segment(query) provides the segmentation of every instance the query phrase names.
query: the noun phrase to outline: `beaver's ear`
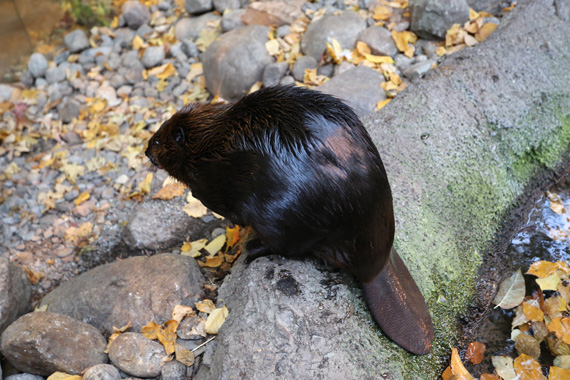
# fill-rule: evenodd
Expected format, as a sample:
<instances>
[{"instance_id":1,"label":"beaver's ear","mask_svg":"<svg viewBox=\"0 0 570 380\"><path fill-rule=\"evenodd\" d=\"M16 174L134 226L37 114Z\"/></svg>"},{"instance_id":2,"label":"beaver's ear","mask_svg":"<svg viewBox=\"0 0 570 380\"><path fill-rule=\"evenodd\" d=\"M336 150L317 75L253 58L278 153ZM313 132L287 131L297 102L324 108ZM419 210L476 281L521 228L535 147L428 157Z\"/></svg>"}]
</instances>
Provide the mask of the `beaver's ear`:
<instances>
[{"instance_id":1,"label":"beaver's ear","mask_svg":"<svg viewBox=\"0 0 570 380\"><path fill-rule=\"evenodd\" d=\"M184 145L185 137L184 130L180 127L175 127L172 133L174 133L172 135L174 140L179 146L183 147Z\"/></svg>"}]
</instances>

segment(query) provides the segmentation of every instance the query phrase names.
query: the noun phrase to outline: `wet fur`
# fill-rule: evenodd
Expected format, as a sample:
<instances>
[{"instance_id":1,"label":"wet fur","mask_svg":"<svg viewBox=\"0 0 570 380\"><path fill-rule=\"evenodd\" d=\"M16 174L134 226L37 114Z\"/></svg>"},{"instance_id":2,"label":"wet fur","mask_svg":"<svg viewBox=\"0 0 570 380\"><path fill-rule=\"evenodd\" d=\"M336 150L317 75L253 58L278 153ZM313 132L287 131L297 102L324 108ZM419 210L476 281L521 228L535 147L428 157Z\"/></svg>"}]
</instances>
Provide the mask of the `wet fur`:
<instances>
[{"instance_id":1,"label":"wet fur","mask_svg":"<svg viewBox=\"0 0 570 380\"><path fill-rule=\"evenodd\" d=\"M350 107L332 96L296 87L273 87L258 91L231 105L194 105L184 108L164 124L149 142L147 154L150 158L191 189L194 196L212 210L237 223L250 225L256 230L263 244L256 243L251 247L254 254L276 253L288 257L302 257L313 253L367 283L377 277L390 257L394 233L394 221L391 192L385 170L377 150L366 130Z\"/></svg>"}]
</instances>

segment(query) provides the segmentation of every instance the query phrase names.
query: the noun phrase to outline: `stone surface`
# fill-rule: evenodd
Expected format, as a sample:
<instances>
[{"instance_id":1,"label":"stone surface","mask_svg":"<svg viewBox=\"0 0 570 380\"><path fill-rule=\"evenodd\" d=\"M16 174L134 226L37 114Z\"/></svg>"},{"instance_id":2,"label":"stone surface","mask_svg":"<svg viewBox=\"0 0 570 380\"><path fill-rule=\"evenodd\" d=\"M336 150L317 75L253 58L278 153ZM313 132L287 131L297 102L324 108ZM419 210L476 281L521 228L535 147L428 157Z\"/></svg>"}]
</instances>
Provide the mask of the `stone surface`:
<instances>
[{"instance_id":1,"label":"stone surface","mask_svg":"<svg viewBox=\"0 0 570 380\"><path fill-rule=\"evenodd\" d=\"M82 380L120 380L121 376L119 370L115 367L111 365L107 364L99 364L88 368L83 375Z\"/></svg>"},{"instance_id":2,"label":"stone surface","mask_svg":"<svg viewBox=\"0 0 570 380\"><path fill-rule=\"evenodd\" d=\"M185 10L190 14L199 14L210 11L213 9L213 5L212 0L185 0Z\"/></svg>"},{"instance_id":3,"label":"stone surface","mask_svg":"<svg viewBox=\"0 0 570 380\"><path fill-rule=\"evenodd\" d=\"M80 110L80 105L76 101L72 100L67 100L62 103L61 109L60 107L59 112L59 117L62 122L66 123L70 123L75 118L79 116Z\"/></svg>"},{"instance_id":4,"label":"stone surface","mask_svg":"<svg viewBox=\"0 0 570 380\"><path fill-rule=\"evenodd\" d=\"M377 103L382 100L386 99L385 91L379 85L385 81L383 76L374 70L360 65L338 75L321 85L315 88L316 90L333 95L344 100L349 105L353 108L357 115L362 116L375 112Z\"/></svg>"},{"instance_id":5,"label":"stone surface","mask_svg":"<svg viewBox=\"0 0 570 380\"><path fill-rule=\"evenodd\" d=\"M3 258L0 258L0 333L19 317L31 309L30 301L31 291L31 286L27 277L23 269Z\"/></svg>"},{"instance_id":6,"label":"stone surface","mask_svg":"<svg viewBox=\"0 0 570 380\"><path fill-rule=\"evenodd\" d=\"M89 323L108 335L112 332L112 326L123 326L131 321L133 331L138 331L151 320L160 324L170 319L173 308L177 304L192 305L200 296L204 279L194 259L185 256L168 254L162 254L150 257L133 257L94 268L64 283L43 298L41 305L47 305L47 310L67 315Z\"/></svg>"},{"instance_id":7,"label":"stone surface","mask_svg":"<svg viewBox=\"0 0 570 380\"><path fill-rule=\"evenodd\" d=\"M298 81L303 82L304 78L305 70L308 69L316 69L318 65L317 60L311 56L301 56L296 60L291 69L291 73L294 78Z\"/></svg>"},{"instance_id":8,"label":"stone surface","mask_svg":"<svg viewBox=\"0 0 570 380\"><path fill-rule=\"evenodd\" d=\"M272 63L273 59L266 50L265 43L268 39L269 28L263 26L255 25L236 29L224 34L209 46L203 56L204 75L207 87L213 95L218 95L227 100L234 101L245 95L256 81L261 81L264 69L267 64Z\"/></svg>"},{"instance_id":9,"label":"stone surface","mask_svg":"<svg viewBox=\"0 0 570 380\"><path fill-rule=\"evenodd\" d=\"M43 375L50 375L54 372L59 371L71 374L80 374L85 369L97 364L103 364L107 362L107 356L104 352L106 347L106 341L95 327L64 315L47 312L32 312L21 317L4 331L0 339L0 351L20 371Z\"/></svg>"},{"instance_id":10,"label":"stone surface","mask_svg":"<svg viewBox=\"0 0 570 380\"><path fill-rule=\"evenodd\" d=\"M513 1L507 0L467 0L468 6L472 8L476 11L484 11L495 14L504 8L510 6Z\"/></svg>"},{"instance_id":11,"label":"stone surface","mask_svg":"<svg viewBox=\"0 0 570 380\"><path fill-rule=\"evenodd\" d=\"M225 32L244 26L244 24L242 21L242 17L246 11L243 9L236 9L231 11L227 12L223 15L221 23L222 31Z\"/></svg>"},{"instance_id":12,"label":"stone surface","mask_svg":"<svg viewBox=\"0 0 570 380\"><path fill-rule=\"evenodd\" d=\"M27 373L19 373L21 374L16 374L5 377L4 380L45 380L44 377Z\"/></svg>"},{"instance_id":13,"label":"stone surface","mask_svg":"<svg viewBox=\"0 0 570 380\"><path fill-rule=\"evenodd\" d=\"M136 249L142 249L157 250L171 248L180 244L188 237L193 240L203 237L209 231L221 225L218 219L207 223L202 220L189 217L182 209L183 204L180 202L167 202L152 200L142 203L136 207L128 222L124 233L123 240L127 245Z\"/></svg>"},{"instance_id":14,"label":"stone surface","mask_svg":"<svg viewBox=\"0 0 570 380\"><path fill-rule=\"evenodd\" d=\"M375 55L388 56L394 56L398 51L395 43L393 39L390 31L383 27L372 25L363 31L358 38L358 40L366 43L370 47L371 53Z\"/></svg>"},{"instance_id":15,"label":"stone surface","mask_svg":"<svg viewBox=\"0 0 570 380\"><path fill-rule=\"evenodd\" d=\"M161 380L185 380L186 376L186 371L187 367L183 364L173 359L172 361L165 363L162 368L161 373Z\"/></svg>"},{"instance_id":16,"label":"stone surface","mask_svg":"<svg viewBox=\"0 0 570 380\"><path fill-rule=\"evenodd\" d=\"M431 60L427 60L425 61L419 62L411 65L404 70L403 73L404 76L411 80L416 78L421 77L431 69L437 61Z\"/></svg>"},{"instance_id":17,"label":"stone surface","mask_svg":"<svg viewBox=\"0 0 570 380\"><path fill-rule=\"evenodd\" d=\"M119 335L111 344L109 350L109 358L112 363L122 371L132 376L145 378L156 377L161 374L161 363L162 359L166 354L162 345L145 337L141 334L130 332Z\"/></svg>"},{"instance_id":18,"label":"stone surface","mask_svg":"<svg viewBox=\"0 0 570 380\"><path fill-rule=\"evenodd\" d=\"M64 40L67 49L72 53L77 53L81 51L90 47L89 41L87 36L84 31L80 29L77 29L65 35Z\"/></svg>"},{"instance_id":19,"label":"stone surface","mask_svg":"<svg viewBox=\"0 0 570 380\"><path fill-rule=\"evenodd\" d=\"M277 63L272 63L266 66L264 70L263 77L263 83L264 87L268 87L277 85L284 76L288 69L290 65L286 62L275 62Z\"/></svg>"},{"instance_id":20,"label":"stone surface","mask_svg":"<svg viewBox=\"0 0 570 380\"><path fill-rule=\"evenodd\" d=\"M318 20L311 22L303 36L301 46L304 53L313 57L318 61L323 53L326 49L326 42L330 42L330 38L335 38L340 44L343 49L354 49L359 35L366 29L366 21L353 11L347 11L339 15L328 15Z\"/></svg>"},{"instance_id":21,"label":"stone surface","mask_svg":"<svg viewBox=\"0 0 570 380\"><path fill-rule=\"evenodd\" d=\"M46 72L45 75L47 82L51 84L64 81L66 78L66 74L65 70L61 67L51 67L53 68L49 68Z\"/></svg>"},{"instance_id":22,"label":"stone surface","mask_svg":"<svg viewBox=\"0 0 570 380\"><path fill-rule=\"evenodd\" d=\"M43 54L39 53L33 53L30 57L28 63L28 69L34 78L43 77L49 66L49 63Z\"/></svg>"},{"instance_id":23,"label":"stone surface","mask_svg":"<svg viewBox=\"0 0 570 380\"><path fill-rule=\"evenodd\" d=\"M189 39L194 40L199 37L200 31L208 27L208 22L213 21L217 21L221 17L212 13L208 13L197 17L183 18L176 23L175 28L175 34L178 40L183 41Z\"/></svg>"},{"instance_id":24,"label":"stone surface","mask_svg":"<svg viewBox=\"0 0 570 380\"><path fill-rule=\"evenodd\" d=\"M148 23L151 19L151 14L148 8L138 1L136 0L132 0L124 3L122 7L122 14L128 26L132 29L138 29L142 25Z\"/></svg>"},{"instance_id":25,"label":"stone surface","mask_svg":"<svg viewBox=\"0 0 570 380\"><path fill-rule=\"evenodd\" d=\"M220 13L223 14L226 9L230 10L239 9L241 6L240 0L213 0L213 5L216 10Z\"/></svg>"},{"instance_id":26,"label":"stone surface","mask_svg":"<svg viewBox=\"0 0 570 380\"><path fill-rule=\"evenodd\" d=\"M163 46L151 46L146 48L143 54L141 61L145 68L151 68L160 65L163 61L165 57L165 51Z\"/></svg>"},{"instance_id":27,"label":"stone surface","mask_svg":"<svg viewBox=\"0 0 570 380\"><path fill-rule=\"evenodd\" d=\"M243 13L242 20L245 25L259 25L272 26L274 25L281 26L290 24L302 15L302 7L306 0L292 0L284 1L274 0L272 1L256 1L249 3L244 14Z\"/></svg>"},{"instance_id":28,"label":"stone surface","mask_svg":"<svg viewBox=\"0 0 570 380\"><path fill-rule=\"evenodd\" d=\"M409 28L419 36L428 39L444 39L447 31L453 24L458 24L463 25L469 18L469 7L466 0L410 0L411 24Z\"/></svg>"}]
</instances>

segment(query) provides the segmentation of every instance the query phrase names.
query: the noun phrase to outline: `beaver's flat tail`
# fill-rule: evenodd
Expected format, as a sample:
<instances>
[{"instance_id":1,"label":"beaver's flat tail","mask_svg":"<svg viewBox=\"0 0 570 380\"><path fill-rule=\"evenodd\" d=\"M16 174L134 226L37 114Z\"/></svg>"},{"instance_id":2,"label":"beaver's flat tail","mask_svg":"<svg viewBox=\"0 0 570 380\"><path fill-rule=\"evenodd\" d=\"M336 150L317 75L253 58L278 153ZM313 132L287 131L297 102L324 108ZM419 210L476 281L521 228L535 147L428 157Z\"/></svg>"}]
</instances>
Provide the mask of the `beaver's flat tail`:
<instances>
[{"instance_id":1,"label":"beaver's flat tail","mask_svg":"<svg viewBox=\"0 0 570 380\"><path fill-rule=\"evenodd\" d=\"M405 265L394 248L392 248L390 258L378 275L368 282L363 282L364 293L370 309L376 322L385 334L396 343L412 353L420 355L427 354L431 347L434 336L434 330L432 321L424 299L420 291Z\"/></svg>"}]
</instances>

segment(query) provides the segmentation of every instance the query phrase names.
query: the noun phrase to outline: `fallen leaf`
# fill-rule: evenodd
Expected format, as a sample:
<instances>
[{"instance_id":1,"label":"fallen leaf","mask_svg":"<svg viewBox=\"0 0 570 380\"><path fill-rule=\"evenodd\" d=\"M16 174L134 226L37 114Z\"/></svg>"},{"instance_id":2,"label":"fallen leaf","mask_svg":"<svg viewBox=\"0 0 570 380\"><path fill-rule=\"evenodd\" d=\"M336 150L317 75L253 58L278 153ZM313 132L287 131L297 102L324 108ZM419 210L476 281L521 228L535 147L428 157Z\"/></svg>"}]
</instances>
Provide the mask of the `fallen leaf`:
<instances>
[{"instance_id":1,"label":"fallen leaf","mask_svg":"<svg viewBox=\"0 0 570 380\"><path fill-rule=\"evenodd\" d=\"M210 257L211 257L217 254L222 248L226 242L226 235L219 235L204 247L204 248L208 253Z\"/></svg>"},{"instance_id":2,"label":"fallen leaf","mask_svg":"<svg viewBox=\"0 0 570 380\"><path fill-rule=\"evenodd\" d=\"M525 316L531 321L542 321L544 318L544 314L542 310L541 309L526 302L522 304L522 309Z\"/></svg>"},{"instance_id":3,"label":"fallen leaf","mask_svg":"<svg viewBox=\"0 0 570 380\"><path fill-rule=\"evenodd\" d=\"M498 26L498 25L491 23L485 23L476 34L475 37L477 41L481 42L485 40Z\"/></svg>"},{"instance_id":4,"label":"fallen leaf","mask_svg":"<svg viewBox=\"0 0 570 380\"><path fill-rule=\"evenodd\" d=\"M551 319L557 318L562 316L562 312L566 311L566 307L567 303L563 297L558 296L554 296L546 299L544 303L544 310L545 315Z\"/></svg>"},{"instance_id":5,"label":"fallen leaf","mask_svg":"<svg viewBox=\"0 0 570 380\"><path fill-rule=\"evenodd\" d=\"M541 366L538 361L531 357L522 353L521 355L514 360L514 368L518 376L520 376L521 380L539 380L546 379L542 373Z\"/></svg>"},{"instance_id":6,"label":"fallen leaf","mask_svg":"<svg viewBox=\"0 0 570 380\"><path fill-rule=\"evenodd\" d=\"M543 260L532 263L529 269L525 274L530 274L535 276L539 278L544 278L549 276L555 273L559 266L557 263L553 263L548 261L541 261Z\"/></svg>"},{"instance_id":7,"label":"fallen leaf","mask_svg":"<svg viewBox=\"0 0 570 380\"><path fill-rule=\"evenodd\" d=\"M494 304L504 309L510 309L515 307L523 301L525 294L525 285L523 276L520 269L501 283L497 293L493 301Z\"/></svg>"},{"instance_id":8,"label":"fallen leaf","mask_svg":"<svg viewBox=\"0 0 570 380\"><path fill-rule=\"evenodd\" d=\"M82 166L83 165L66 163L60 168L60 171L65 175L67 179L71 184L75 184L76 181L79 176L83 176L85 173L85 167Z\"/></svg>"},{"instance_id":9,"label":"fallen leaf","mask_svg":"<svg viewBox=\"0 0 570 380\"><path fill-rule=\"evenodd\" d=\"M456 380L475 380L472 376L466 369L460 359L457 348L452 348L452 351L450 364L452 371L453 375L455 376Z\"/></svg>"},{"instance_id":10,"label":"fallen leaf","mask_svg":"<svg viewBox=\"0 0 570 380\"><path fill-rule=\"evenodd\" d=\"M183 305L176 305L174 308L172 315L172 320L176 321L179 323L187 316L195 315L195 313L192 307Z\"/></svg>"},{"instance_id":11,"label":"fallen leaf","mask_svg":"<svg viewBox=\"0 0 570 380\"><path fill-rule=\"evenodd\" d=\"M504 356L492 356L492 362L496 372L504 380L520 380L515 372L512 358Z\"/></svg>"},{"instance_id":12,"label":"fallen leaf","mask_svg":"<svg viewBox=\"0 0 570 380\"><path fill-rule=\"evenodd\" d=\"M499 377L493 374L482 374L480 378L480 380L502 380Z\"/></svg>"},{"instance_id":13,"label":"fallen leaf","mask_svg":"<svg viewBox=\"0 0 570 380\"><path fill-rule=\"evenodd\" d=\"M332 38L331 39L331 43L326 43L327 50L332 58L336 64L340 64L342 62L343 58L343 50L340 44L336 39Z\"/></svg>"},{"instance_id":14,"label":"fallen leaf","mask_svg":"<svg viewBox=\"0 0 570 380\"><path fill-rule=\"evenodd\" d=\"M203 312L207 314L210 314L213 310L217 309L212 301L208 299L204 299L203 301L199 302L195 302L195 305L198 311Z\"/></svg>"},{"instance_id":15,"label":"fallen leaf","mask_svg":"<svg viewBox=\"0 0 570 380\"><path fill-rule=\"evenodd\" d=\"M400 52L405 52L408 48L408 44L414 44L417 40L417 36L412 32L408 31L398 32L393 30L391 33L393 39L396 44L397 47Z\"/></svg>"},{"instance_id":16,"label":"fallen leaf","mask_svg":"<svg viewBox=\"0 0 570 380\"><path fill-rule=\"evenodd\" d=\"M225 321L226 317L228 316L229 312L226 306L222 306L224 307L213 310L209 315L207 319L205 324L206 332L209 334L217 334L219 330Z\"/></svg>"},{"instance_id":17,"label":"fallen leaf","mask_svg":"<svg viewBox=\"0 0 570 380\"><path fill-rule=\"evenodd\" d=\"M468 347L465 354L465 359L468 360L474 364L478 364L482 362L483 358L486 348L485 344L484 344L480 342L471 342L468 346Z\"/></svg>"},{"instance_id":18,"label":"fallen leaf","mask_svg":"<svg viewBox=\"0 0 570 380\"><path fill-rule=\"evenodd\" d=\"M515 348L519 354L524 354L537 359L539 358L541 353L540 344L534 337L529 335L525 333L519 333L514 340L515 340Z\"/></svg>"},{"instance_id":19,"label":"fallen leaf","mask_svg":"<svg viewBox=\"0 0 570 380\"><path fill-rule=\"evenodd\" d=\"M570 344L570 318L558 317L551 320L547 327L549 331L554 333L558 339L562 340L563 343Z\"/></svg>"},{"instance_id":20,"label":"fallen leaf","mask_svg":"<svg viewBox=\"0 0 570 380\"><path fill-rule=\"evenodd\" d=\"M186 79L187 81L192 82L192 80L198 76L203 75L203 68L202 63L192 63L190 67L190 72L187 74Z\"/></svg>"},{"instance_id":21,"label":"fallen leaf","mask_svg":"<svg viewBox=\"0 0 570 380\"><path fill-rule=\"evenodd\" d=\"M552 290L557 291L558 287L561 282L561 280L560 276L556 273L544 278L540 278L536 279L536 282L539 286L542 291L548 290Z\"/></svg>"},{"instance_id":22,"label":"fallen leaf","mask_svg":"<svg viewBox=\"0 0 570 380\"><path fill-rule=\"evenodd\" d=\"M208 257L205 262L199 261L198 262L199 266L202 267L216 268L221 266L223 263L223 258L220 256L217 256L213 257Z\"/></svg>"},{"instance_id":23,"label":"fallen leaf","mask_svg":"<svg viewBox=\"0 0 570 380\"><path fill-rule=\"evenodd\" d=\"M152 182L153 178L153 173L148 172L144 180L139 184L139 189L141 193L145 194L149 194L150 192Z\"/></svg>"},{"instance_id":24,"label":"fallen leaf","mask_svg":"<svg viewBox=\"0 0 570 380\"><path fill-rule=\"evenodd\" d=\"M152 340L156 340L158 335L158 331L160 327L158 324L153 321L151 321L146 325L141 328L141 333L147 338Z\"/></svg>"},{"instance_id":25,"label":"fallen leaf","mask_svg":"<svg viewBox=\"0 0 570 380\"><path fill-rule=\"evenodd\" d=\"M175 351L175 344L177 336L176 331L180 322L173 320L167 320L161 327L160 325L157 334L157 339L164 347L167 355L172 355Z\"/></svg>"},{"instance_id":26,"label":"fallen leaf","mask_svg":"<svg viewBox=\"0 0 570 380\"><path fill-rule=\"evenodd\" d=\"M93 225L90 221L82 224L77 227L69 227L64 236L65 239L75 245L79 245L82 242L86 240L91 236L93 229Z\"/></svg>"},{"instance_id":27,"label":"fallen leaf","mask_svg":"<svg viewBox=\"0 0 570 380\"><path fill-rule=\"evenodd\" d=\"M555 366L551 366L550 369L548 380L566 380L570 379L570 369L560 368Z\"/></svg>"},{"instance_id":28,"label":"fallen leaf","mask_svg":"<svg viewBox=\"0 0 570 380\"><path fill-rule=\"evenodd\" d=\"M180 344L176 343L175 346L175 356L177 361L189 367L193 365L195 360L195 357L193 352L180 345Z\"/></svg>"},{"instance_id":29,"label":"fallen leaf","mask_svg":"<svg viewBox=\"0 0 570 380\"><path fill-rule=\"evenodd\" d=\"M49 380L81 380L82 378L81 376L77 375L72 375L62 372L56 371L58 372L55 372L46 379Z\"/></svg>"},{"instance_id":30,"label":"fallen leaf","mask_svg":"<svg viewBox=\"0 0 570 380\"><path fill-rule=\"evenodd\" d=\"M190 192L189 192L186 199L187 203L183 208L184 212L191 217L195 218L199 218L203 216L207 213L207 209L198 199L194 198Z\"/></svg>"},{"instance_id":31,"label":"fallen leaf","mask_svg":"<svg viewBox=\"0 0 570 380\"><path fill-rule=\"evenodd\" d=\"M394 60L389 56L379 56L368 54L363 55L365 56L368 61L375 63L386 63L393 64L394 62Z\"/></svg>"},{"instance_id":32,"label":"fallen leaf","mask_svg":"<svg viewBox=\"0 0 570 380\"><path fill-rule=\"evenodd\" d=\"M502 9L501 12L508 12L515 8L515 7L517 4L517 2L513 2L510 6L507 7Z\"/></svg>"},{"instance_id":33,"label":"fallen leaf","mask_svg":"<svg viewBox=\"0 0 570 380\"><path fill-rule=\"evenodd\" d=\"M90 198L90 193L88 192L83 192L73 201L76 206L78 206Z\"/></svg>"},{"instance_id":34,"label":"fallen leaf","mask_svg":"<svg viewBox=\"0 0 570 380\"><path fill-rule=\"evenodd\" d=\"M380 110L381 109L387 105L391 100L391 98L388 98L384 100L378 102L376 106L376 111Z\"/></svg>"},{"instance_id":35,"label":"fallen leaf","mask_svg":"<svg viewBox=\"0 0 570 380\"><path fill-rule=\"evenodd\" d=\"M164 186L152 196L152 199L169 200L183 195L186 189L185 185L179 182L171 183Z\"/></svg>"},{"instance_id":36,"label":"fallen leaf","mask_svg":"<svg viewBox=\"0 0 570 380\"><path fill-rule=\"evenodd\" d=\"M265 43L265 47L268 53L273 56L278 56L280 53L280 45L278 40L277 39L273 39L266 42Z\"/></svg>"},{"instance_id":37,"label":"fallen leaf","mask_svg":"<svg viewBox=\"0 0 570 380\"><path fill-rule=\"evenodd\" d=\"M188 243L190 249L186 251L185 248L186 242L183 246L184 249L181 249L181 254L186 256L190 256L195 258L200 256L201 254L200 250L204 248L208 242L207 239L201 239Z\"/></svg>"},{"instance_id":38,"label":"fallen leaf","mask_svg":"<svg viewBox=\"0 0 570 380\"><path fill-rule=\"evenodd\" d=\"M453 373L450 366L447 366L445 370L444 371L441 376L442 378L442 380L448 380L453 377Z\"/></svg>"}]
</instances>

